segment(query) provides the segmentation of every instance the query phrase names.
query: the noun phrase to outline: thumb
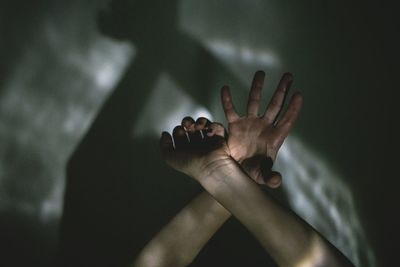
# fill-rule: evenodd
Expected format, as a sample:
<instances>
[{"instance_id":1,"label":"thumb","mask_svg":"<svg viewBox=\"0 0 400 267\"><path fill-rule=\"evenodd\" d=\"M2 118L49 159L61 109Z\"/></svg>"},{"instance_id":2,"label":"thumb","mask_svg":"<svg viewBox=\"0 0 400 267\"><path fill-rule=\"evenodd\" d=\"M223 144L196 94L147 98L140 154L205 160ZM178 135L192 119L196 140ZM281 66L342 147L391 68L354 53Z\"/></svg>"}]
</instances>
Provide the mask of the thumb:
<instances>
[{"instance_id":1,"label":"thumb","mask_svg":"<svg viewBox=\"0 0 400 267\"><path fill-rule=\"evenodd\" d=\"M264 181L266 186L270 187L271 188L277 188L281 185L282 181L282 176L279 172L273 171L271 171L268 176L263 176Z\"/></svg>"},{"instance_id":2,"label":"thumb","mask_svg":"<svg viewBox=\"0 0 400 267\"><path fill-rule=\"evenodd\" d=\"M282 182L282 176L279 172L273 171L272 172L273 161L271 157L263 157L265 158L261 159L260 166L261 172L265 185L266 185L271 188L276 188L280 186Z\"/></svg>"}]
</instances>

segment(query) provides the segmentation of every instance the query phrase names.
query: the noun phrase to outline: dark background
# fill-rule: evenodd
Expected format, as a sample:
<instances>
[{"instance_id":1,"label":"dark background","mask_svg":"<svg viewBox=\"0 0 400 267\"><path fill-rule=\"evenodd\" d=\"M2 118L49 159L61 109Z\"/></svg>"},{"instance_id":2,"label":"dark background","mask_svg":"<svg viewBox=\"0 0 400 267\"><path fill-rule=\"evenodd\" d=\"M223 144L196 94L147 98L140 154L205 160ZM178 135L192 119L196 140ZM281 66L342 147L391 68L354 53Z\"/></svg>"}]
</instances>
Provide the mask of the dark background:
<instances>
[{"instance_id":1,"label":"dark background","mask_svg":"<svg viewBox=\"0 0 400 267\"><path fill-rule=\"evenodd\" d=\"M70 247L79 246L91 248L83 258L95 255L106 266L119 256L121 265L130 260L145 241L200 189L195 184L170 170L161 163L158 155L156 130L167 124L161 120L192 109L207 110L218 120L222 119L218 101L218 90L225 82L232 85L238 106L244 101L253 71L264 69L267 73L266 100L283 71L291 71L295 77L294 89L303 91L305 99L304 108L293 134L340 175L339 180L347 185L353 195L362 227L379 266L394 266L397 262L397 184L397 113L398 25L395 6L386 2L334 1L116 1L106 9L107 1L57 1L43 0L31 2L2 0L0 7L0 266L50 266L60 263L62 256L81 257ZM231 221L204 252L196 264L203 264L202 259L209 258L225 266L230 262L217 259L213 247L218 248L239 226ZM241 230L243 244L255 242ZM254 256L254 263L268 261L259 256ZM246 253L260 248L245 245ZM103 259L99 254L107 254L111 246L115 250ZM239 258L235 263L248 263L248 258ZM98 244L107 241L120 243L104 246ZM132 236L139 236L134 243Z\"/></svg>"}]
</instances>

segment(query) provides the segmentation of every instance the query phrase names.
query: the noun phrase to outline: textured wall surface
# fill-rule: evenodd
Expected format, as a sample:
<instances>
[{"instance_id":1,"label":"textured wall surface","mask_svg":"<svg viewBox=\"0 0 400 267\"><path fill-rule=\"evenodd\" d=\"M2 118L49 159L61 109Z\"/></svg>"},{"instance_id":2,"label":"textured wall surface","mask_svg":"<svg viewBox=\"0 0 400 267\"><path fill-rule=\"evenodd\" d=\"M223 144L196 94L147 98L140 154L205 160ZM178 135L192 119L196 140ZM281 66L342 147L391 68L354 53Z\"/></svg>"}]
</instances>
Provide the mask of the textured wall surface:
<instances>
[{"instance_id":1,"label":"textured wall surface","mask_svg":"<svg viewBox=\"0 0 400 267\"><path fill-rule=\"evenodd\" d=\"M284 184L277 194L359 266L393 266L395 246L392 235L396 225L388 216L395 210L396 194L395 150L393 124L397 119L394 107L396 99L396 40L393 8L385 4L338 1L240 1L236 0L206 1L127 1L59 1L43 0L27 3L5 0L0 2L0 266L52 266L59 263L60 243L65 242L67 250L73 241L74 224L86 224L102 235L94 238L86 257L112 248L98 244L101 240L119 243L103 262L104 266L115 257L120 257L117 265L129 262L144 242L199 190L197 186L165 167L159 158L156 147L159 131L172 129L184 115L205 116L224 122L219 102L219 88L224 84L231 84L239 110L243 112L249 82L254 71L262 69L268 74L263 99L266 104L282 72L289 71L295 74L294 90L300 90L306 99L300 120L279 154L276 166L284 175ZM250 262L255 263L269 263L256 241L232 219L211 242L193 266L215 262L220 266ZM248 250L241 256L228 260L226 256L241 250ZM222 253L224 259L215 259L217 250L227 244ZM145 216L152 211L159 212L159 217ZM68 176L66 170L69 158L71 167Z\"/></svg>"}]
</instances>

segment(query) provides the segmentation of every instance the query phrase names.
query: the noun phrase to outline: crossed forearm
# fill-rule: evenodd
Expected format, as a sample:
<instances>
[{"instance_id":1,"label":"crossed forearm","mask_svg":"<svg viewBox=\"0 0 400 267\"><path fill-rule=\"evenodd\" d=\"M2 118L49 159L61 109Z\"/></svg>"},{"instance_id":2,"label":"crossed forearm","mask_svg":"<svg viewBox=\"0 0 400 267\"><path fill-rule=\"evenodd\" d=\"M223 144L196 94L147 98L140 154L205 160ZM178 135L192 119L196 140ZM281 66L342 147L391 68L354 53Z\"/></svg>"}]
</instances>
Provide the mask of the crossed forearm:
<instances>
[{"instance_id":1,"label":"crossed forearm","mask_svg":"<svg viewBox=\"0 0 400 267\"><path fill-rule=\"evenodd\" d=\"M137 258L133 266L136 267L163 267L172 266L177 267L189 265L208 241L222 225L231 215L225 208L221 205L207 192L203 191L180 211L143 249Z\"/></svg>"},{"instance_id":2,"label":"crossed forearm","mask_svg":"<svg viewBox=\"0 0 400 267\"><path fill-rule=\"evenodd\" d=\"M343 254L333 246L308 224L294 213L281 205L273 198L261 190L258 185L251 180L240 168L233 160L232 164L226 165L208 174L206 178L200 177L197 179L206 190L220 203L228 210L252 233L280 266L353 266Z\"/></svg>"},{"instance_id":3,"label":"crossed forearm","mask_svg":"<svg viewBox=\"0 0 400 267\"><path fill-rule=\"evenodd\" d=\"M258 185L251 180L240 168L236 163L232 162L212 172L208 173L206 177L197 177L202 186L207 190L201 193L178 213L145 247L138 256L133 267L147 267L186 266L191 263L206 243L232 214L256 237L264 248L272 256L279 266L353 266L343 254L333 246L308 224L294 213L280 205L275 199L261 191Z\"/></svg>"}]
</instances>

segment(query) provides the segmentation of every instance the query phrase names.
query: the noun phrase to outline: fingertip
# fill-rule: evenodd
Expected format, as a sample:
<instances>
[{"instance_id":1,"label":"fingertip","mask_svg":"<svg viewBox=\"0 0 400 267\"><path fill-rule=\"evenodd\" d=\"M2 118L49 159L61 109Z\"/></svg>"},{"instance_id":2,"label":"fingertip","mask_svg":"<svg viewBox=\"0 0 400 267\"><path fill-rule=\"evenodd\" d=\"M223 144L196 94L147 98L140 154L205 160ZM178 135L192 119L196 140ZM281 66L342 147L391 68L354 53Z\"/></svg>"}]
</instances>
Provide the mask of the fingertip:
<instances>
[{"instance_id":1,"label":"fingertip","mask_svg":"<svg viewBox=\"0 0 400 267\"><path fill-rule=\"evenodd\" d=\"M176 136L174 135L181 136L183 135L187 132L184 129L181 125L177 125L173 130L173 135Z\"/></svg>"},{"instance_id":2,"label":"fingertip","mask_svg":"<svg viewBox=\"0 0 400 267\"><path fill-rule=\"evenodd\" d=\"M224 85L221 89L221 98L225 103L225 101L229 101L231 97L230 96L230 89L228 85Z\"/></svg>"},{"instance_id":3,"label":"fingertip","mask_svg":"<svg viewBox=\"0 0 400 267\"><path fill-rule=\"evenodd\" d=\"M161 140L166 140L172 136L168 133L169 132L164 131L161 133Z\"/></svg>"},{"instance_id":4,"label":"fingertip","mask_svg":"<svg viewBox=\"0 0 400 267\"><path fill-rule=\"evenodd\" d=\"M300 91L295 91L293 94L294 97L301 97L302 99L303 95Z\"/></svg>"},{"instance_id":5,"label":"fingertip","mask_svg":"<svg viewBox=\"0 0 400 267\"><path fill-rule=\"evenodd\" d=\"M278 172L273 171L270 177L264 179L265 184L269 187L272 188L278 188L282 183L282 175Z\"/></svg>"},{"instance_id":6,"label":"fingertip","mask_svg":"<svg viewBox=\"0 0 400 267\"><path fill-rule=\"evenodd\" d=\"M205 127L209 127L211 123L207 118L203 117L199 117L196 121L194 126L195 130L200 130L204 128Z\"/></svg>"},{"instance_id":7,"label":"fingertip","mask_svg":"<svg viewBox=\"0 0 400 267\"><path fill-rule=\"evenodd\" d=\"M255 72L255 76L264 77L265 77L265 72L262 70L258 70Z\"/></svg>"},{"instance_id":8,"label":"fingertip","mask_svg":"<svg viewBox=\"0 0 400 267\"><path fill-rule=\"evenodd\" d=\"M301 105L303 101L303 95L300 91L296 91L292 96L293 101L298 104Z\"/></svg>"},{"instance_id":9,"label":"fingertip","mask_svg":"<svg viewBox=\"0 0 400 267\"><path fill-rule=\"evenodd\" d=\"M289 79L293 79L293 73L289 72L285 72L283 75L283 77L285 77Z\"/></svg>"},{"instance_id":10,"label":"fingertip","mask_svg":"<svg viewBox=\"0 0 400 267\"><path fill-rule=\"evenodd\" d=\"M185 128L187 130L192 130L194 129L190 129L194 127L191 126L194 126L195 121L192 117L188 116L187 116L182 119L181 126Z\"/></svg>"},{"instance_id":11,"label":"fingertip","mask_svg":"<svg viewBox=\"0 0 400 267\"><path fill-rule=\"evenodd\" d=\"M190 116L186 116L181 120L184 121L193 121L194 123L194 119Z\"/></svg>"},{"instance_id":12,"label":"fingertip","mask_svg":"<svg viewBox=\"0 0 400 267\"><path fill-rule=\"evenodd\" d=\"M252 84L252 88L261 88L263 85L265 77L265 72L261 70L258 70L254 75L253 81Z\"/></svg>"},{"instance_id":13,"label":"fingertip","mask_svg":"<svg viewBox=\"0 0 400 267\"><path fill-rule=\"evenodd\" d=\"M229 91L230 89L229 85L224 85L221 87L221 91Z\"/></svg>"},{"instance_id":14,"label":"fingertip","mask_svg":"<svg viewBox=\"0 0 400 267\"><path fill-rule=\"evenodd\" d=\"M293 83L293 75L291 73L287 72L287 74L286 72L282 78L282 81L285 88L286 93L288 91L289 91Z\"/></svg>"},{"instance_id":15,"label":"fingertip","mask_svg":"<svg viewBox=\"0 0 400 267\"><path fill-rule=\"evenodd\" d=\"M173 143L172 138L172 137L168 132L164 131L161 134L160 140L160 144L162 148L166 148L167 147L172 146Z\"/></svg>"}]
</instances>

